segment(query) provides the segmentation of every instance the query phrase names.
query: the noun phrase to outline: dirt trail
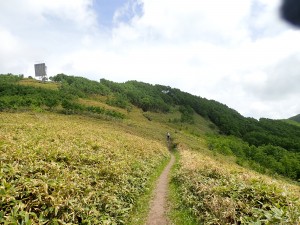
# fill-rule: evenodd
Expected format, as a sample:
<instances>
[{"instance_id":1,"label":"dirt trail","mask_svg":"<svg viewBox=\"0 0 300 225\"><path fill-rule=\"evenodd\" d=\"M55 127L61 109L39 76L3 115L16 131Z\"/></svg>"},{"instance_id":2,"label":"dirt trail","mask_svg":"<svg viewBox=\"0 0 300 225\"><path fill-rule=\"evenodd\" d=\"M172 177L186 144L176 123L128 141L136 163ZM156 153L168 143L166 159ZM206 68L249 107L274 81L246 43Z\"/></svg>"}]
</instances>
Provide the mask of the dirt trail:
<instances>
[{"instance_id":1,"label":"dirt trail","mask_svg":"<svg viewBox=\"0 0 300 225\"><path fill-rule=\"evenodd\" d=\"M168 176L170 172L170 170L175 161L175 158L173 154L171 155L171 159L170 161L158 179L156 187L154 191L154 197L152 201L151 202L150 210L147 221L146 225L165 225L170 224L166 214L167 210L167 197L168 185L169 181Z\"/></svg>"}]
</instances>

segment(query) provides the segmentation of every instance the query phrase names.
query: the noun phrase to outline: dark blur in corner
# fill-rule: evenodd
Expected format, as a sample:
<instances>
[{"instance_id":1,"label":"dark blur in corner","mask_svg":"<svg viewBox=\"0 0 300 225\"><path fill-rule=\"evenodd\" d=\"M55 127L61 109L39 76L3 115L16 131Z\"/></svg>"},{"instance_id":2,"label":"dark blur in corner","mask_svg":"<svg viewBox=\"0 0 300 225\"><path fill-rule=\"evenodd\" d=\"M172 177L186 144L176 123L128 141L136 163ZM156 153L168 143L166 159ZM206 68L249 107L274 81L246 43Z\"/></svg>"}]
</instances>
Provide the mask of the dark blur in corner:
<instances>
[{"instance_id":1,"label":"dark blur in corner","mask_svg":"<svg viewBox=\"0 0 300 225\"><path fill-rule=\"evenodd\" d=\"M283 0L283 2L281 8L281 14L282 18L290 23L295 26L300 27L300 0Z\"/></svg>"}]
</instances>

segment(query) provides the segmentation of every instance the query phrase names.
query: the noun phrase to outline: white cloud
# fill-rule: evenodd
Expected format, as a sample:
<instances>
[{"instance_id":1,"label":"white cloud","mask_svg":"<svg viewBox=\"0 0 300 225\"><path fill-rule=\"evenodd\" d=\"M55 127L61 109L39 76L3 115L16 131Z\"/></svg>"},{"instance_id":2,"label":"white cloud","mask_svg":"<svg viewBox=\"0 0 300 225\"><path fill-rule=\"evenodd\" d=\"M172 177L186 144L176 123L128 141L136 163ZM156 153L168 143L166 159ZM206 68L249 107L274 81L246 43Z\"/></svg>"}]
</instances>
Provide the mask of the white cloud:
<instances>
[{"instance_id":1,"label":"white cloud","mask_svg":"<svg viewBox=\"0 0 300 225\"><path fill-rule=\"evenodd\" d=\"M98 80L103 77L114 81L139 80L146 82L163 84L176 87L203 97L215 99L232 107L247 116L281 118L300 113L300 107L297 100L300 94L292 80L297 81L300 68L292 65L298 64L300 33L281 21L277 13L280 0L252 0L248 1L232 0L223 1L215 0L163 0L159 1L147 0L130 0L115 11L113 27L105 27L97 22L97 15L91 0L26 0L20 1L13 0L0 2L0 72L23 73L33 75L33 63L38 60L46 61L50 75L62 72ZM136 9L143 5L142 14Z\"/></svg>"},{"instance_id":2,"label":"white cloud","mask_svg":"<svg viewBox=\"0 0 300 225\"><path fill-rule=\"evenodd\" d=\"M198 40L206 37L207 35L218 34L218 36L230 37L235 34L239 36L241 34L236 32L236 28L240 27L242 20L248 14L250 3L249 1L236 1L238 0L220 1L214 0L208 1L202 0L198 1L188 0L187 1L173 0L158 1L144 0L144 15L137 25L150 27L151 28L167 39L187 39L189 40L194 39Z\"/></svg>"},{"instance_id":3,"label":"white cloud","mask_svg":"<svg viewBox=\"0 0 300 225\"><path fill-rule=\"evenodd\" d=\"M60 56L76 49L80 49L86 34L95 31L97 26L95 13L90 7L92 1L82 0L64 0L60 1L32 0L20 1L12 0L10 1L4 1L0 2L0 30L4 30L5 33L10 35L9 38L10 41L5 40L6 35L1 35L0 40L2 44L0 56L3 60L0 63L0 68L2 73L10 72L15 73L28 73L33 74L33 63L40 61L52 62L52 59L55 65ZM9 52L4 52L5 46L11 48Z\"/></svg>"},{"instance_id":4,"label":"white cloud","mask_svg":"<svg viewBox=\"0 0 300 225\"><path fill-rule=\"evenodd\" d=\"M12 35L9 31L0 28L0 35L1 39L0 44L0 48L2 52L2 55L7 54L8 56L11 52L15 53L15 52L19 46L17 38Z\"/></svg>"}]
</instances>

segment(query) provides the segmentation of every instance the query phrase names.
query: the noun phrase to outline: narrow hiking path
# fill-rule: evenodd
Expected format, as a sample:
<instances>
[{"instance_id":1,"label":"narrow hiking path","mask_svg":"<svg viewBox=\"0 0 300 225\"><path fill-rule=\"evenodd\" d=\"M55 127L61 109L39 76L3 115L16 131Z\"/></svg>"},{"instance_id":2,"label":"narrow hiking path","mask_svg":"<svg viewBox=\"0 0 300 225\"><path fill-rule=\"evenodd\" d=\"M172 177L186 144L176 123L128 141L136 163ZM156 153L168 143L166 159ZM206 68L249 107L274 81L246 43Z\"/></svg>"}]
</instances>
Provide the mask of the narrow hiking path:
<instances>
[{"instance_id":1,"label":"narrow hiking path","mask_svg":"<svg viewBox=\"0 0 300 225\"><path fill-rule=\"evenodd\" d=\"M154 196L151 202L149 214L147 220L146 225L165 225L170 224L166 214L168 206L167 205L167 196L169 180L169 176L170 170L175 162L175 158L173 154L171 154L171 159L167 166L165 168L162 173L158 179L155 190L154 191Z\"/></svg>"}]
</instances>

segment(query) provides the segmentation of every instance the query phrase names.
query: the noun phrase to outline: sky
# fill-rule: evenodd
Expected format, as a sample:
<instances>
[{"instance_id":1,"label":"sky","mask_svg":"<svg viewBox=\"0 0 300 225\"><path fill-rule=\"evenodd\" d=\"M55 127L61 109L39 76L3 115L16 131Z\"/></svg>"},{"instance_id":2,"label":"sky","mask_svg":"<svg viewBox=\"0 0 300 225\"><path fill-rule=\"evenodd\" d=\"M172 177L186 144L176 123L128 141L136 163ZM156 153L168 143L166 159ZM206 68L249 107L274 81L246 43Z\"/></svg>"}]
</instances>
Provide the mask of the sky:
<instances>
[{"instance_id":1,"label":"sky","mask_svg":"<svg viewBox=\"0 0 300 225\"><path fill-rule=\"evenodd\" d=\"M0 74L12 73L34 76L34 63L46 63L48 76L53 76L59 73L84 77L98 81L102 78L117 82L136 80L154 84L170 86L192 94L221 102L236 110L246 117L279 119L288 118L300 113L300 31L281 20L279 13L280 0L229 0L225 1L215 0L50 0L10 0L0 2Z\"/></svg>"}]
</instances>

